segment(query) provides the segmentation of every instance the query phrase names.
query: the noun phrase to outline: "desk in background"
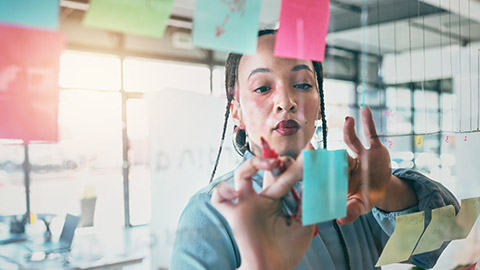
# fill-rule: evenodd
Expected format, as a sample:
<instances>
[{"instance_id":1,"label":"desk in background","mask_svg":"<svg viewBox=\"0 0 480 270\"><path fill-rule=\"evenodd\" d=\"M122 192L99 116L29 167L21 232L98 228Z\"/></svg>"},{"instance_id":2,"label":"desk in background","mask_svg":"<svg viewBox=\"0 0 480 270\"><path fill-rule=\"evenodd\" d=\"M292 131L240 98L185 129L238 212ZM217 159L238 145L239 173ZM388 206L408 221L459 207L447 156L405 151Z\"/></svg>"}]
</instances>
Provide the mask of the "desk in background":
<instances>
[{"instance_id":1,"label":"desk in background","mask_svg":"<svg viewBox=\"0 0 480 270\"><path fill-rule=\"evenodd\" d=\"M110 269L120 269L124 266L130 266L138 264L139 268L133 267L129 267L129 269L149 269L151 265L145 264L144 259L150 255L150 229L146 226L126 229L120 228L110 228L102 230L98 228L79 228L76 232L71 251L62 253L53 253L47 256L45 259L32 257L41 261L33 261L28 259L31 253L24 245L30 240L0 245L0 269Z\"/></svg>"}]
</instances>

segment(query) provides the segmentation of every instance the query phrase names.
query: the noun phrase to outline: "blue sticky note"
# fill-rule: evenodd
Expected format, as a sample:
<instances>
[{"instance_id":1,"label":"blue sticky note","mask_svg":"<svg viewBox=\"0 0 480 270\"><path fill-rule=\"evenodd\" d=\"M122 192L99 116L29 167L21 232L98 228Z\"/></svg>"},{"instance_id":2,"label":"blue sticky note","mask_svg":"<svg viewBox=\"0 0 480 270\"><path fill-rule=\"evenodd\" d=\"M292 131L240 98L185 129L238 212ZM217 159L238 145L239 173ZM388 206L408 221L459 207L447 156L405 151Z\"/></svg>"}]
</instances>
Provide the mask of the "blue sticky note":
<instances>
[{"instance_id":1,"label":"blue sticky note","mask_svg":"<svg viewBox=\"0 0 480 270\"><path fill-rule=\"evenodd\" d=\"M216 50L233 52L245 54L255 54L256 52L258 30L261 1L257 0L197 0L194 18L193 35L193 45L200 47Z\"/></svg>"},{"instance_id":2,"label":"blue sticky note","mask_svg":"<svg viewBox=\"0 0 480 270\"><path fill-rule=\"evenodd\" d=\"M331 151L330 150L303 150L304 160L304 173L302 203L302 217L303 225L309 225L326 221L346 216L347 191L348 187L348 158L346 150L339 150Z\"/></svg>"},{"instance_id":3,"label":"blue sticky note","mask_svg":"<svg viewBox=\"0 0 480 270\"><path fill-rule=\"evenodd\" d=\"M38 28L48 30L58 30L59 6L59 0L0 0L0 23L14 25Z\"/></svg>"}]
</instances>

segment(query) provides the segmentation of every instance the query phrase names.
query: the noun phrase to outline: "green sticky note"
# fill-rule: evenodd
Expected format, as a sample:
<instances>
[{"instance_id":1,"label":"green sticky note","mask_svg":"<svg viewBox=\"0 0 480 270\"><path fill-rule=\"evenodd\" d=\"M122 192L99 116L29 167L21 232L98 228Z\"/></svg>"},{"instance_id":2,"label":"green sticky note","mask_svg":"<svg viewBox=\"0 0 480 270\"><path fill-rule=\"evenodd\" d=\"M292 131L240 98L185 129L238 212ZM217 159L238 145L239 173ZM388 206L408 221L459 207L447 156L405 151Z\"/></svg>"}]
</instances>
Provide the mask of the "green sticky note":
<instances>
[{"instance_id":1,"label":"green sticky note","mask_svg":"<svg viewBox=\"0 0 480 270\"><path fill-rule=\"evenodd\" d=\"M302 198L302 219L303 225L308 225L322 222L346 216L347 191L348 187L348 156L346 150L339 150L331 151L330 150L303 150L304 166L303 193Z\"/></svg>"},{"instance_id":2,"label":"green sticky note","mask_svg":"<svg viewBox=\"0 0 480 270\"><path fill-rule=\"evenodd\" d=\"M453 235L452 236L452 232L453 225L455 221L455 210L452 205L448 205L443 207L432 210L432 217L430 222L428 226L420 239L417 246L414 251L413 255L419 254L435 250L441 247L444 241L451 240Z\"/></svg>"},{"instance_id":3,"label":"green sticky note","mask_svg":"<svg viewBox=\"0 0 480 270\"><path fill-rule=\"evenodd\" d=\"M396 217L396 222L395 229L385 246L380 257L375 266L378 267L407 260L412 253L424 229L425 212L420 212L399 216Z\"/></svg>"},{"instance_id":4,"label":"green sticky note","mask_svg":"<svg viewBox=\"0 0 480 270\"><path fill-rule=\"evenodd\" d=\"M259 17L261 5L261 1L257 0L197 0L194 17L193 38L193 45L200 47L217 50L246 54L255 54L257 44L259 24Z\"/></svg>"},{"instance_id":5,"label":"green sticky note","mask_svg":"<svg viewBox=\"0 0 480 270\"><path fill-rule=\"evenodd\" d=\"M162 37L165 30L167 22L169 18L173 3L173 0L90 0L90 5L83 21L84 26L106 29L114 31L154 37Z\"/></svg>"}]
</instances>

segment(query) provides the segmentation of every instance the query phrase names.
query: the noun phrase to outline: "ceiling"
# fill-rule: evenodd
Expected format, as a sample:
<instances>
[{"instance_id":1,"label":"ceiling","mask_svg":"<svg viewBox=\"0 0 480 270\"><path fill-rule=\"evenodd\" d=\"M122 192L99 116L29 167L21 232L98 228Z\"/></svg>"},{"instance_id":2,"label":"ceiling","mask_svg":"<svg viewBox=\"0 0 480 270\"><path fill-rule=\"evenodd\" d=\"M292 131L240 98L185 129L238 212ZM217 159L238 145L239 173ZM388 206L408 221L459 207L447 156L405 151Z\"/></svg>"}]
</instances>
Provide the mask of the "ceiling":
<instances>
[{"instance_id":1,"label":"ceiling","mask_svg":"<svg viewBox=\"0 0 480 270\"><path fill-rule=\"evenodd\" d=\"M459 45L466 46L471 42L480 41L480 0L343 0L330 0L330 13L329 33L327 37L327 45L357 51L365 49L368 53L381 55L389 53L425 48L451 45ZM191 28L196 0L175 0L169 25L181 28ZM280 0L262 0L262 5L259 22L261 28L277 26L280 9ZM68 4L78 4L75 9L87 10L89 0L60 0L61 5L64 9Z\"/></svg>"}]
</instances>

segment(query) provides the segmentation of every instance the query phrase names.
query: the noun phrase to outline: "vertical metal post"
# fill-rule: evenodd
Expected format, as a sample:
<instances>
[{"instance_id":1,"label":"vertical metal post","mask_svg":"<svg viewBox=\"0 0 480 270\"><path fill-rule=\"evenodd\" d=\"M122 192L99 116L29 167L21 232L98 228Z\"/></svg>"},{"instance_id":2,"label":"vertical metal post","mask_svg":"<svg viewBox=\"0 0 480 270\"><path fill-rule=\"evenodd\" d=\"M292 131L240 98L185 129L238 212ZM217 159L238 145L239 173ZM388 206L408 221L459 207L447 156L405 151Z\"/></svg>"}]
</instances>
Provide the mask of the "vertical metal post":
<instances>
[{"instance_id":1,"label":"vertical metal post","mask_svg":"<svg viewBox=\"0 0 480 270\"><path fill-rule=\"evenodd\" d=\"M209 71L210 79L210 94L213 94L213 73L214 65L213 52L212 50L208 50L207 53L207 60Z\"/></svg>"},{"instance_id":2,"label":"vertical metal post","mask_svg":"<svg viewBox=\"0 0 480 270\"><path fill-rule=\"evenodd\" d=\"M409 83L410 92L411 108L410 106L411 114L411 120L412 130L412 134L416 133L415 126L415 109L414 104L415 100L414 96L415 84L412 82ZM414 168L416 168L415 157L415 152L416 152L415 148L416 146L415 142L415 138L416 137L412 136L411 141L412 152L414 155L413 161L414 163Z\"/></svg>"},{"instance_id":3,"label":"vertical metal post","mask_svg":"<svg viewBox=\"0 0 480 270\"><path fill-rule=\"evenodd\" d=\"M121 64L120 66L121 70L121 86L120 91L121 95L122 123L122 168L123 180L124 202L124 217L125 227L131 227L130 220L130 214L129 191L129 171L130 165L128 159L128 153L129 147L127 129L127 94L124 88L124 41L124 35L119 33L118 38L118 47Z\"/></svg>"},{"instance_id":4,"label":"vertical metal post","mask_svg":"<svg viewBox=\"0 0 480 270\"><path fill-rule=\"evenodd\" d=\"M28 141L24 141L24 162L22 168L23 166L24 177L24 181L26 200L26 213L25 213L27 220L28 223L30 223L30 215L31 211L30 206L30 175L31 167L29 159Z\"/></svg>"}]
</instances>

